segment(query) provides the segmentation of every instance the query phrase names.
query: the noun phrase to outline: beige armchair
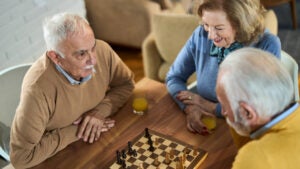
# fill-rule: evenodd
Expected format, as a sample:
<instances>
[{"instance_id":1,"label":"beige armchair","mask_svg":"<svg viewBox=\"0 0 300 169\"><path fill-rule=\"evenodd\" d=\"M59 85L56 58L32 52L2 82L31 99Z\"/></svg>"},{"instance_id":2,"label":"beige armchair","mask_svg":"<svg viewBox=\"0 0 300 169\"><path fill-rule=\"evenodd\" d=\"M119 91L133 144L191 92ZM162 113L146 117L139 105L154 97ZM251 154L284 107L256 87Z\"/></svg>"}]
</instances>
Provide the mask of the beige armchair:
<instances>
[{"instance_id":1,"label":"beige armchair","mask_svg":"<svg viewBox=\"0 0 300 169\"><path fill-rule=\"evenodd\" d=\"M145 40L142 47L142 51L144 70L145 76L158 81L164 81L169 68L175 59L180 50L194 30L199 24L199 19L197 16L184 14L178 14L162 13L153 16L153 31Z\"/></svg>"},{"instance_id":2,"label":"beige armchair","mask_svg":"<svg viewBox=\"0 0 300 169\"><path fill-rule=\"evenodd\" d=\"M86 11L87 13L87 18L91 26L94 31L96 38L106 41L109 43L139 48L141 47L142 43L146 36L150 33L151 27L151 16L155 13L161 12L161 5L153 1L147 0L85 0Z\"/></svg>"},{"instance_id":3,"label":"beige armchair","mask_svg":"<svg viewBox=\"0 0 300 169\"><path fill-rule=\"evenodd\" d=\"M169 68L177 56L177 55L187 40L194 30L199 24L200 21L198 16L194 15L182 14L159 13L161 14L154 14L152 22L153 29L150 35L144 40L142 48L142 52L145 76L149 78L163 82L169 69ZM277 18L273 10L268 10L265 15L265 25L273 34L277 34L278 29L278 25ZM196 79L194 74L188 81L188 84Z\"/></svg>"}]
</instances>

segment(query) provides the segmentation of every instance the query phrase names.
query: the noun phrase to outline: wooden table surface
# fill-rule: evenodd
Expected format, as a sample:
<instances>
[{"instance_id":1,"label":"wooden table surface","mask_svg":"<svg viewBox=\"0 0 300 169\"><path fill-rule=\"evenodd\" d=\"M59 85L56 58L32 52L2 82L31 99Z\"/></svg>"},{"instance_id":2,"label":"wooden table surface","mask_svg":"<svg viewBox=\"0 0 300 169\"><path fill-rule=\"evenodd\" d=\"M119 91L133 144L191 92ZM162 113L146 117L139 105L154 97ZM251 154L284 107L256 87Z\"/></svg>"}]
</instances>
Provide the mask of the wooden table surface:
<instances>
[{"instance_id":1,"label":"wooden table surface","mask_svg":"<svg viewBox=\"0 0 300 169\"><path fill-rule=\"evenodd\" d=\"M145 78L136 84L136 90L141 90L145 92L149 103L149 108L146 114L142 116L136 115L132 113L132 98L126 103L124 107L119 110L120 111L111 118L116 120L116 126L108 132L102 134L100 140L92 144L82 142L81 140L73 143L55 155L34 168L39 169L52 168L65 169L71 168L74 169L100 169L114 159L116 150L119 150L126 146L128 141L130 141L143 131L147 127L150 129L170 136L194 146L198 146L207 151L208 155L207 157L200 167L200 169L228 169L230 168L236 154L236 149L231 138L228 127L224 119L217 119L217 127L213 134L206 136L190 133L186 127L185 116L181 111L176 104L168 94L165 85L159 82Z\"/></svg>"}]
</instances>

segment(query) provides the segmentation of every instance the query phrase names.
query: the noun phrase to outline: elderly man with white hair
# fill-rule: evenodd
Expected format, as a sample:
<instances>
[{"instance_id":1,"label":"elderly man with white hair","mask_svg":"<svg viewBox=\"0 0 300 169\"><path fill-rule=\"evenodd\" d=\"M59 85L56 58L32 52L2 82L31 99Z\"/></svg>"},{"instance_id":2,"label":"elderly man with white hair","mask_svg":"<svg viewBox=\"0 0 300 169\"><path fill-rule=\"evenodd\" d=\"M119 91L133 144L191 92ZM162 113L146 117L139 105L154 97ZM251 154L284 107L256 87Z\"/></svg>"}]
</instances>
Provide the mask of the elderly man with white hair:
<instances>
[{"instance_id":1,"label":"elderly man with white hair","mask_svg":"<svg viewBox=\"0 0 300 169\"><path fill-rule=\"evenodd\" d=\"M28 168L37 165L58 152L71 143L80 140L87 142L92 143L100 139L101 132L107 131L114 126L115 121L107 118L117 111L127 100L130 96L134 87L133 73L129 69L107 43L95 39L93 31L86 20L78 15L65 13L60 13L46 20L43 27L47 50L32 66L25 76L22 86L21 99L15 115L11 130L10 143L11 150L10 154L11 162L15 168Z\"/></svg>"},{"instance_id":2,"label":"elderly man with white hair","mask_svg":"<svg viewBox=\"0 0 300 169\"><path fill-rule=\"evenodd\" d=\"M231 53L220 66L217 82L216 90L218 99L222 106L222 113L226 118L228 124L239 134L243 136L249 136L252 140L240 148L233 164L233 169L239 169L243 168L252 169L293 169L299 167L300 147L300 111L298 103L295 103L293 99L294 94L293 83L290 75L281 62L269 53L258 49L250 48L244 48Z\"/></svg>"}]
</instances>

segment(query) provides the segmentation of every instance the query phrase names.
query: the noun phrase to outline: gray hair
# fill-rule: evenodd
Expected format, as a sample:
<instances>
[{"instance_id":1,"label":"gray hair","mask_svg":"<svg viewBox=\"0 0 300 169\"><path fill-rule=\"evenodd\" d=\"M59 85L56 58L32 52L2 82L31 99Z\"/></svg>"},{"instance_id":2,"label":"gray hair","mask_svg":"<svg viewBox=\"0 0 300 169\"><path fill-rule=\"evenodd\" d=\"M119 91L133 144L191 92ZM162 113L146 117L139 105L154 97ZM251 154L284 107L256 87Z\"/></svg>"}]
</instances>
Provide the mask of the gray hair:
<instances>
[{"instance_id":1,"label":"gray hair","mask_svg":"<svg viewBox=\"0 0 300 169\"><path fill-rule=\"evenodd\" d=\"M71 36L82 31L85 31L86 25L89 25L88 21L84 18L76 14L64 13L60 13L46 19L45 20L43 24L43 28L45 43L46 41L47 50L53 50L57 52L61 55L63 56L59 48L59 44L69 36Z\"/></svg>"},{"instance_id":2,"label":"gray hair","mask_svg":"<svg viewBox=\"0 0 300 169\"><path fill-rule=\"evenodd\" d=\"M264 51L259 49L249 48L243 48L230 53L220 66L219 71L222 75L219 80L223 87L230 104L231 108L234 113L235 120L237 120L237 114L239 111L239 104L241 101L245 102L253 107L261 118L268 118L284 110L284 108L292 102L294 95L294 90L291 76L281 62L270 53Z\"/></svg>"}]
</instances>

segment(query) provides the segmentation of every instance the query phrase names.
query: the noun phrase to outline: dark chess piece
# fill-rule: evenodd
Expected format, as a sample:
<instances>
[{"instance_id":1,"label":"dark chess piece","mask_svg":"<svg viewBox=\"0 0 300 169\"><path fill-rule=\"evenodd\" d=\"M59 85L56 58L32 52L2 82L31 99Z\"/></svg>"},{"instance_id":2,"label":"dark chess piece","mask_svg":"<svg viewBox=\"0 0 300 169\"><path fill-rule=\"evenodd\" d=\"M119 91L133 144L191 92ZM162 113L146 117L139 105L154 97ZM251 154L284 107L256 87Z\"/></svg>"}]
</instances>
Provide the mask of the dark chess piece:
<instances>
[{"instance_id":1,"label":"dark chess piece","mask_svg":"<svg viewBox=\"0 0 300 169\"><path fill-rule=\"evenodd\" d=\"M122 163L121 155L118 149L116 152L117 164L121 165Z\"/></svg>"},{"instance_id":2,"label":"dark chess piece","mask_svg":"<svg viewBox=\"0 0 300 169\"><path fill-rule=\"evenodd\" d=\"M151 138L151 134L148 138L148 142L149 146L150 146L148 150L152 152L155 150L154 145L153 147L153 142Z\"/></svg>"},{"instance_id":3,"label":"dark chess piece","mask_svg":"<svg viewBox=\"0 0 300 169\"><path fill-rule=\"evenodd\" d=\"M128 153L129 155L133 155L133 151L135 150L133 150L131 142L129 140L128 145Z\"/></svg>"},{"instance_id":4,"label":"dark chess piece","mask_svg":"<svg viewBox=\"0 0 300 169\"><path fill-rule=\"evenodd\" d=\"M148 139L148 144L151 145L153 144L153 142L150 136Z\"/></svg>"},{"instance_id":5,"label":"dark chess piece","mask_svg":"<svg viewBox=\"0 0 300 169\"><path fill-rule=\"evenodd\" d=\"M148 138L152 136L150 134L148 128L145 128L145 137Z\"/></svg>"},{"instance_id":6,"label":"dark chess piece","mask_svg":"<svg viewBox=\"0 0 300 169\"><path fill-rule=\"evenodd\" d=\"M151 145L150 143L150 147L147 149L152 152L155 150L155 149L152 143Z\"/></svg>"},{"instance_id":7,"label":"dark chess piece","mask_svg":"<svg viewBox=\"0 0 300 169\"><path fill-rule=\"evenodd\" d=\"M125 159L126 159L127 155L126 156L126 151L123 149L121 152L122 158Z\"/></svg>"},{"instance_id":8,"label":"dark chess piece","mask_svg":"<svg viewBox=\"0 0 300 169\"><path fill-rule=\"evenodd\" d=\"M122 162L121 163L123 169L126 169L126 164L125 160L123 160L121 159Z\"/></svg>"},{"instance_id":9,"label":"dark chess piece","mask_svg":"<svg viewBox=\"0 0 300 169\"><path fill-rule=\"evenodd\" d=\"M133 156L136 157L137 157L137 151L134 149L132 153Z\"/></svg>"}]
</instances>

